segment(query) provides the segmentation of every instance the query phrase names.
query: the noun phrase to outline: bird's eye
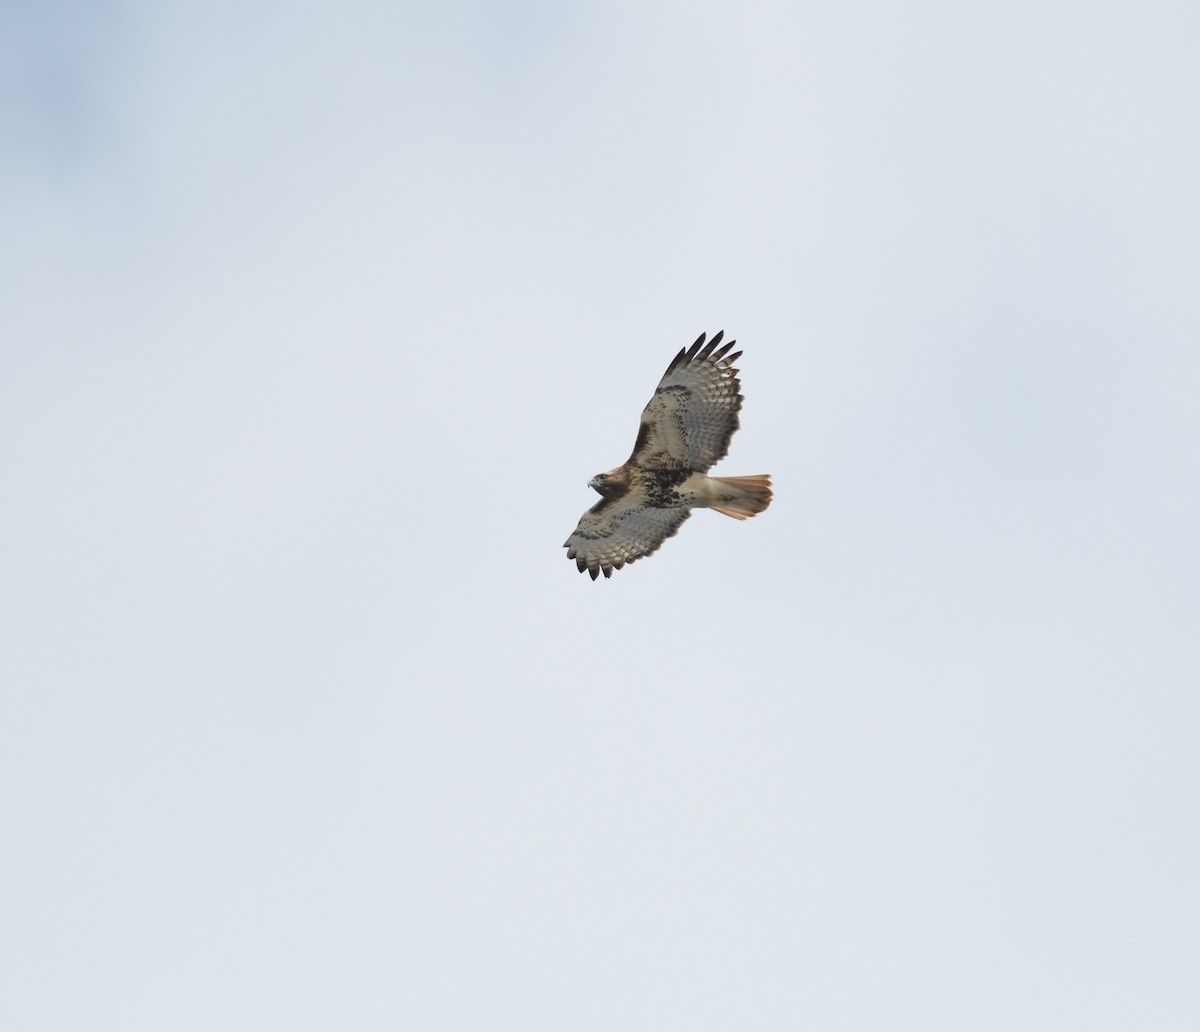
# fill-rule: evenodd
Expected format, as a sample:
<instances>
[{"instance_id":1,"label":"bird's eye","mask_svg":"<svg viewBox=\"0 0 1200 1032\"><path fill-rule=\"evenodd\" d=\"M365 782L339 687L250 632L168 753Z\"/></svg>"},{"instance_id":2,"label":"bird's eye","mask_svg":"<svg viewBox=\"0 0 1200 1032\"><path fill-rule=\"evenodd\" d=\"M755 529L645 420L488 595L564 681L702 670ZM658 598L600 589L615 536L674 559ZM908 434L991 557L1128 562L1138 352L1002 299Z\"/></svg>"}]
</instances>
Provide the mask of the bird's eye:
<instances>
[{"instance_id":1,"label":"bird's eye","mask_svg":"<svg viewBox=\"0 0 1200 1032\"><path fill-rule=\"evenodd\" d=\"M607 480L608 478L608 474L602 474L604 473L597 475L597 479L602 480Z\"/></svg>"}]
</instances>

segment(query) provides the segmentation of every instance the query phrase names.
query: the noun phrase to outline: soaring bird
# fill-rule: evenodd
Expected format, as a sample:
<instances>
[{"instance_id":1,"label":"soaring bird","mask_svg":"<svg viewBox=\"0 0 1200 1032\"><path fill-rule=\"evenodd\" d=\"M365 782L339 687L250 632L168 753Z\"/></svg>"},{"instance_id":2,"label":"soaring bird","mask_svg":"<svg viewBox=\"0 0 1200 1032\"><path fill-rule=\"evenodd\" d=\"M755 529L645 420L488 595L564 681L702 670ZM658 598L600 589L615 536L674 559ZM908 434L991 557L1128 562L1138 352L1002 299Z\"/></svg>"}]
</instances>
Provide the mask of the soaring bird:
<instances>
[{"instance_id":1,"label":"soaring bird","mask_svg":"<svg viewBox=\"0 0 1200 1032\"><path fill-rule=\"evenodd\" d=\"M694 508L708 507L740 521L766 510L772 499L770 475L735 477L708 476L707 471L727 453L743 400L734 362L742 352L728 353L736 341L720 346L723 330L705 344L705 333L674 357L642 414L635 446L628 462L588 481L602 499L585 513L564 545L580 571L587 571L594 580L654 552L667 539L675 534Z\"/></svg>"}]
</instances>

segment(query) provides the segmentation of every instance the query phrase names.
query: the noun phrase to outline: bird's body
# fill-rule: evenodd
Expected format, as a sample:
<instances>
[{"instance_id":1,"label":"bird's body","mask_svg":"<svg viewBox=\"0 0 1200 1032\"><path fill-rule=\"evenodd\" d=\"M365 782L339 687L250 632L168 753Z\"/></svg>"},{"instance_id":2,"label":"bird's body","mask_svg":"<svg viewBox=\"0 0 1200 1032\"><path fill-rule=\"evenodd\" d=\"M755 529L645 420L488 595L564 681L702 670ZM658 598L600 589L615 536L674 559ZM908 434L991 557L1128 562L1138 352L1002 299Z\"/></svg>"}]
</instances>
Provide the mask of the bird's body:
<instances>
[{"instance_id":1,"label":"bird's body","mask_svg":"<svg viewBox=\"0 0 1200 1032\"><path fill-rule=\"evenodd\" d=\"M588 571L593 580L651 553L678 530L693 508L708 507L740 520L765 511L772 498L769 476L710 477L706 471L727 453L742 401L734 362L742 353L729 354L733 341L718 349L723 334L718 332L706 346L703 333L690 349L682 349L671 363L642 414L637 440L628 462L588 482L603 498L586 512L564 546L581 571Z\"/></svg>"}]
</instances>

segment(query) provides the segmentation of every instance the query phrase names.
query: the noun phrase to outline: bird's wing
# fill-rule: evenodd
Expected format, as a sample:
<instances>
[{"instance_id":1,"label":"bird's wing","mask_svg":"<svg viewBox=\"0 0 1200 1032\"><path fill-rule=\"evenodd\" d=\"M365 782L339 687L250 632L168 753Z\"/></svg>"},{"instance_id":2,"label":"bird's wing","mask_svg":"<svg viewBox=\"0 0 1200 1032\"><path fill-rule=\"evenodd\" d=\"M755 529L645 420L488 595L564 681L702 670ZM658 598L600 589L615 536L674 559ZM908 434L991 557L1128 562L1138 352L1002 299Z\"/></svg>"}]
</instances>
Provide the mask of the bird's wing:
<instances>
[{"instance_id":1,"label":"bird's wing","mask_svg":"<svg viewBox=\"0 0 1200 1032\"><path fill-rule=\"evenodd\" d=\"M682 349L669 366L642 414L637 440L629 463L649 469L684 469L705 471L726 455L732 435L739 425L738 415L742 402L737 371L732 365L742 352L729 353L735 342L731 341L720 348L723 332L717 333L706 345L703 333L689 349Z\"/></svg>"},{"instance_id":2,"label":"bird's wing","mask_svg":"<svg viewBox=\"0 0 1200 1032\"><path fill-rule=\"evenodd\" d=\"M568 558L575 560L579 570L588 572L594 581L601 571L607 579L614 570L651 554L668 538L674 535L691 513L688 508L658 508L649 505L644 491L635 488L619 498L603 500L584 513L575 530L564 544L568 551Z\"/></svg>"}]
</instances>

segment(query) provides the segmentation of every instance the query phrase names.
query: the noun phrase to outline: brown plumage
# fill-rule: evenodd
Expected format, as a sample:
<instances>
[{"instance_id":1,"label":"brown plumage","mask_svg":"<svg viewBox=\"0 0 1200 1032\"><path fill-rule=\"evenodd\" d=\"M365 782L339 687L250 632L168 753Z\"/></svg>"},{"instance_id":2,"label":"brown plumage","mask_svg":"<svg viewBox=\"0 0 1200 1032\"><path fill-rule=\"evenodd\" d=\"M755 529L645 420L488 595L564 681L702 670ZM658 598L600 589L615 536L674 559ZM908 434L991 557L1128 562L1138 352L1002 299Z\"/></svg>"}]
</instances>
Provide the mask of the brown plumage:
<instances>
[{"instance_id":1,"label":"brown plumage","mask_svg":"<svg viewBox=\"0 0 1200 1032\"><path fill-rule=\"evenodd\" d=\"M594 580L652 553L668 538L674 535L695 507L708 507L741 521L765 510L772 500L770 476L710 477L706 471L727 454L743 399L734 362L742 352L730 353L734 340L719 348L723 331L706 344L704 334L674 358L643 412L633 453L625 464L591 479L589 484L603 499L585 513L564 546L580 571L587 571Z\"/></svg>"}]
</instances>

